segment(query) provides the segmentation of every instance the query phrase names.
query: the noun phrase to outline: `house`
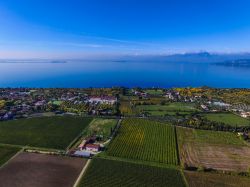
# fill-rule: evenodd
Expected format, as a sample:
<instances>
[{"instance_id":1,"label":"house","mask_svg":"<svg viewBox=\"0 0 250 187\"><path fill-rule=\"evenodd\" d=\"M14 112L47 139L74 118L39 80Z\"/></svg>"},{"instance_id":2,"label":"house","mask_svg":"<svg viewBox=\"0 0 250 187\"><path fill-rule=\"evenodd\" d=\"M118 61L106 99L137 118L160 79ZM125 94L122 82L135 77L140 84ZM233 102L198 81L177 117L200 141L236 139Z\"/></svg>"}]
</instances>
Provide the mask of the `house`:
<instances>
[{"instance_id":1,"label":"house","mask_svg":"<svg viewBox=\"0 0 250 187\"><path fill-rule=\"evenodd\" d=\"M246 118L250 117L250 112L242 112L240 115L241 117Z\"/></svg>"},{"instance_id":2,"label":"house","mask_svg":"<svg viewBox=\"0 0 250 187\"><path fill-rule=\"evenodd\" d=\"M171 100L174 100L174 97L171 92L169 92L165 94L165 97Z\"/></svg>"},{"instance_id":3,"label":"house","mask_svg":"<svg viewBox=\"0 0 250 187\"><path fill-rule=\"evenodd\" d=\"M100 149L100 145L94 144L87 144L85 147L87 151L91 151L98 152Z\"/></svg>"},{"instance_id":4,"label":"house","mask_svg":"<svg viewBox=\"0 0 250 187\"><path fill-rule=\"evenodd\" d=\"M208 111L208 107L207 106L202 104L201 107L203 110Z\"/></svg>"}]
</instances>

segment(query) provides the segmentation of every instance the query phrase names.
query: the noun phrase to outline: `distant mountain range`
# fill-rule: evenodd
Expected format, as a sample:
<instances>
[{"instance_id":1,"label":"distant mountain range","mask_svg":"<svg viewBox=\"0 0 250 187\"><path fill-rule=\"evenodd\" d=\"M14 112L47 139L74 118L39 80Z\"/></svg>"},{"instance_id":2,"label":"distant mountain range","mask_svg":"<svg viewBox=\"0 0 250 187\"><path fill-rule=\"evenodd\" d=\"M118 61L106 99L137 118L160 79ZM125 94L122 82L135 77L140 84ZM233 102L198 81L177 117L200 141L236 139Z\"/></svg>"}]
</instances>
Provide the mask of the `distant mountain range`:
<instances>
[{"instance_id":1,"label":"distant mountain range","mask_svg":"<svg viewBox=\"0 0 250 187\"><path fill-rule=\"evenodd\" d=\"M18 60L19 59L14 60L8 59L4 60L4 59L0 60L0 63L65 63L73 61L80 62L89 62L93 61L108 62L126 63L137 62L170 62L193 63L211 63L216 65L239 66L243 66L248 67L250 62L250 53L244 53L224 54L204 52L199 52L197 53L186 53L182 54L164 55L129 55L113 57L112 56L108 57L106 56L102 58L100 57L96 59L95 58L87 59L67 59L63 60L51 59L46 59Z\"/></svg>"},{"instance_id":2,"label":"distant mountain range","mask_svg":"<svg viewBox=\"0 0 250 187\"><path fill-rule=\"evenodd\" d=\"M206 62L210 63L225 62L229 62L234 61L240 59L250 59L250 53L234 54L215 54L206 52L203 52L199 53L193 53L179 54L167 56L165 58L166 61L179 62Z\"/></svg>"},{"instance_id":3,"label":"distant mountain range","mask_svg":"<svg viewBox=\"0 0 250 187\"><path fill-rule=\"evenodd\" d=\"M106 61L110 60L114 62L141 62L139 61L148 62L181 62L186 63L184 62L201 63L207 63L230 62L235 60L244 59L250 59L250 53L229 54L220 54L205 52L201 52L197 53L186 53L182 54L164 55L150 55L126 56L114 58L107 59L103 60Z\"/></svg>"},{"instance_id":4,"label":"distant mountain range","mask_svg":"<svg viewBox=\"0 0 250 187\"><path fill-rule=\"evenodd\" d=\"M250 59L237 59L239 60L234 60L222 62L214 63L216 65L222 66L235 67L239 67L250 68Z\"/></svg>"}]
</instances>

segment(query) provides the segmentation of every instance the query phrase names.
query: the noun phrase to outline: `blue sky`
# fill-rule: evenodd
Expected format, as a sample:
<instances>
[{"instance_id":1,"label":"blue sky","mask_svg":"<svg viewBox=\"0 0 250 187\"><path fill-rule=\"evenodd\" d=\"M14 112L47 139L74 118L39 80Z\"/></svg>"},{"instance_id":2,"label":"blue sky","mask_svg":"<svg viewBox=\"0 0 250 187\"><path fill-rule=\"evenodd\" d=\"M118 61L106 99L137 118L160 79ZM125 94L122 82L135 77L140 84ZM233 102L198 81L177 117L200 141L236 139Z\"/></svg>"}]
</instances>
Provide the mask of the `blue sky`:
<instances>
[{"instance_id":1,"label":"blue sky","mask_svg":"<svg viewBox=\"0 0 250 187\"><path fill-rule=\"evenodd\" d=\"M81 58L97 56L114 55L126 55L167 54L189 52L206 51L226 53L241 52L250 52L250 1L246 0L130 0L16 0L0 0L0 58Z\"/></svg>"}]
</instances>

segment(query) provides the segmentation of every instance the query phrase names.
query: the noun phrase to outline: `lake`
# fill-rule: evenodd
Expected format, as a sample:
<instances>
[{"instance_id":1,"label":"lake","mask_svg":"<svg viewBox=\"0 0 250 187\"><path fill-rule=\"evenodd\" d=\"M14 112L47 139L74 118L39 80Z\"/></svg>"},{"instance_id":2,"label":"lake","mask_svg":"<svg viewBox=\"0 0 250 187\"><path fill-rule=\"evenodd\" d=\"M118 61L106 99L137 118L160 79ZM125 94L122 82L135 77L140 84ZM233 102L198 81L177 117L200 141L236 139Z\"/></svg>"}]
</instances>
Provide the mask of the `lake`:
<instances>
[{"instance_id":1,"label":"lake","mask_svg":"<svg viewBox=\"0 0 250 187\"><path fill-rule=\"evenodd\" d=\"M107 87L118 86L133 87L137 86L142 87L182 87L193 86L191 87L205 86L227 88L250 88L250 68L222 66L219 66L207 63L163 62L128 62L124 61L118 62L90 61L69 61L66 63L39 63L35 62L25 63L0 63L0 87L66 87L64 88L75 87L81 88L88 87Z\"/></svg>"}]
</instances>

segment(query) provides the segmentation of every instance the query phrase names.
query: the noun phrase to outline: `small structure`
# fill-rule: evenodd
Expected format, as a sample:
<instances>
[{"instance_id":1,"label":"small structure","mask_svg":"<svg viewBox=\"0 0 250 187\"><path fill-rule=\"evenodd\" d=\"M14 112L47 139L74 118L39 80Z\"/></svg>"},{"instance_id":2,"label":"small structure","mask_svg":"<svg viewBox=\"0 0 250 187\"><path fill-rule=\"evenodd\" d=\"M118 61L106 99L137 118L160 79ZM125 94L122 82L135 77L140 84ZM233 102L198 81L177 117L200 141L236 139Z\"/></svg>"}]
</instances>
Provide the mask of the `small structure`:
<instances>
[{"instance_id":1,"label":"small structure","mask_svg":"<svg viewBox=\"0 0 250 187\"><path fill-rule=\"evenodd\" d=\"M78 150L74 152L74 156L83 157L87 158L91 157L91 153L87 151L80 151Z\"/></svg>"}]
</instances>

